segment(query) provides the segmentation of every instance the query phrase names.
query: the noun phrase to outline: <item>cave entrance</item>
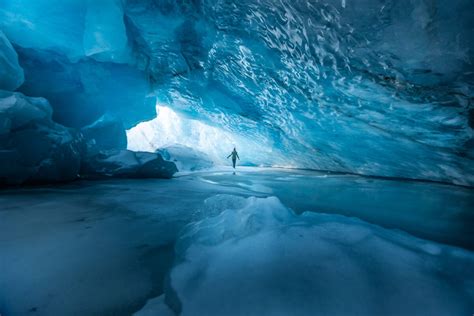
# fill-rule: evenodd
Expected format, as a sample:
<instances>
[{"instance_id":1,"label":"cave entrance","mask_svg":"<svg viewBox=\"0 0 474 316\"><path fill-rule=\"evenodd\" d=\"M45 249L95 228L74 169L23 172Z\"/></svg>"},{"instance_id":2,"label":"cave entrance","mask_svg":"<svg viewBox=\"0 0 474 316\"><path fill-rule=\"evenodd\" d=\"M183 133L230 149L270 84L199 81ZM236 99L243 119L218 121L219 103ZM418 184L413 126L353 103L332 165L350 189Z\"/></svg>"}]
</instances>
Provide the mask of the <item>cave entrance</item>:
<instances>
[{"instance_id":1,"label":"cave entrance","mask_svg":"<svg viewBox=\"0 0 474 316\"><path fill-rule=\"evenodd\" d=\"M128 149L134 151L160 152L166 160L191 160L191 164L198 164L197 168L212 166L230 166L231 162L226 158L235 146L239 153L241 159L238 165L251 166L282 166L286 159L274 145L271 139L253 129L248 129L230 132L230 126L225 125L232 119L225 117L218 124L214 125L187 116L174 110L166 105L157 103L156 107L157 117L151 120L139 123L127 131Z\"/></svg>"},{"instance_id":2,"label":"cave entrance","mask_svg":"<svg viewBox=\"0 0 474 316\"><path fill-rule=\"evenodd\" d=\"M194 163L203 164L197 167L206 167L210 165L223 165L228 164L226 157L233 147L240 147L241 141L231 133L222 129L209 125L197 120L188 118L183 115L164 105L157 104L156 109L157 113L157 117L152 120L140 123L127 131L128 149L135 151L161 152L165 159L192 159Z\"/></svg>"}]
</instances>

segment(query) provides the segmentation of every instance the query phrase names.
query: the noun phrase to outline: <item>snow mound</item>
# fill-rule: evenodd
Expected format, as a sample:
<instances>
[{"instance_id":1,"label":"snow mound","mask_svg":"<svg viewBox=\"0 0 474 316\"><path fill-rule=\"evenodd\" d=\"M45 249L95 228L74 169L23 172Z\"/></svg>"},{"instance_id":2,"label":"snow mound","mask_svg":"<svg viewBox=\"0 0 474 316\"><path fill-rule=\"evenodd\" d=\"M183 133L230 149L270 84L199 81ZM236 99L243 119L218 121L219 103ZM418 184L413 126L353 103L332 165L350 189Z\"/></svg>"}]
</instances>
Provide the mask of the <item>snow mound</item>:
<instances>
[{"instance_id":1,"label":"snow mound","mask_svg":"<svg viewBox=\"0 0 474 316\"><path fill-rule=\"evenodd\" d=\"M222 202L223 207L218 215L200 220L186 227L176 245L179 262L171 271L170 281L173 291L166 292L166 302L177 314L186 315L464 315L471 313L474 307L474 253L416 238L402 232L389 230L352 218L336 215L307 213L297 216L275 197L261 198L248 198L230 197L230 202L225 202L225 195L210 200L210 210L215 214L216 203Z\"/></svg>"},{"instance_id":2,"label":"snow mound","mask_svg":"<svg viewBox=\"0 0 474 316\"><path fill-rule=\"evenodd\" d=\"M179 171L194 171L204 169L211 168L214 164L210 157L205 153L200 151L183 145L176 144L170 146L164 147L157 150L157 152L161 154L165 160L173 161L176 165Z\"/></svg>"}]
</instances>

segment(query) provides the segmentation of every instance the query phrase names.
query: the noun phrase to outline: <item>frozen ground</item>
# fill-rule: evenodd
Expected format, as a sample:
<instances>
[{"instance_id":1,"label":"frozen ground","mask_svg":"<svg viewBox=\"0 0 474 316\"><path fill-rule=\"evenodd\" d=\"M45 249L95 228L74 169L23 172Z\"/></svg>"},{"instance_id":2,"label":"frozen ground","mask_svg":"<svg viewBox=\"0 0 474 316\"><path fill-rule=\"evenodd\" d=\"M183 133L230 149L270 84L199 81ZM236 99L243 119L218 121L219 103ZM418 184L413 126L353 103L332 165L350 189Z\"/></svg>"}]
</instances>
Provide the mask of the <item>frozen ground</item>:
<instances>
[{"instance_id":1,"label":"frozen ground","mask_svg":"<svg viewBox=\"0 0 474 316\"><path fill-rule=\"evenodd\" d=\"M128 315L136 312L140 315L159 315L179 313L186 315L292 315L322 314L397 315L401 314L438 315L470 315L474 310L474 217L473 213L474 193L472 189L433 183L396 181L344 175L328 175L316 172L269 169L241 168L235 175L228 169L182 174L171 180L120 180L81 182L66 185L6 190L0 192L0 314L5 315Z\"/></svg>"}]
</instances>

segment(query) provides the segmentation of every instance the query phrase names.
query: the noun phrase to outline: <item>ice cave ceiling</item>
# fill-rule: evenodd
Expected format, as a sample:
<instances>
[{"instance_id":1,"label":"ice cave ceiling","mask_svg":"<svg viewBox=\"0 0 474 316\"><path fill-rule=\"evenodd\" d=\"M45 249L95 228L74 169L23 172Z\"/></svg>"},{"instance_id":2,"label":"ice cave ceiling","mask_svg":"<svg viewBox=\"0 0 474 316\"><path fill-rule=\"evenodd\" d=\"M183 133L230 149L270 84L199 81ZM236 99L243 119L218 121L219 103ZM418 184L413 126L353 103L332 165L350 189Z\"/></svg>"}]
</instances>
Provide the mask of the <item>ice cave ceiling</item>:
<instances>
[{"instance_id":1,"label":"ice cave ceiling","mask_svg":"<svg viewBox=\"0 0 474 316\"><path fill-rule=\"evenodd\" d=\"M238 0L0 0L0 89L20 92L26 95L46 98L54 108L53 118L57 123L76 128L92 124L106 113L121 119L126 129L154 118L156 105L169 107L187 119L195 119L253 143L247 154L254 163L352 172L364 174L437 180L474 185L473 97L474 73L474 3L470 0ZM15 64L15 50L19 65Z\"/></svg>"}]
</instances>

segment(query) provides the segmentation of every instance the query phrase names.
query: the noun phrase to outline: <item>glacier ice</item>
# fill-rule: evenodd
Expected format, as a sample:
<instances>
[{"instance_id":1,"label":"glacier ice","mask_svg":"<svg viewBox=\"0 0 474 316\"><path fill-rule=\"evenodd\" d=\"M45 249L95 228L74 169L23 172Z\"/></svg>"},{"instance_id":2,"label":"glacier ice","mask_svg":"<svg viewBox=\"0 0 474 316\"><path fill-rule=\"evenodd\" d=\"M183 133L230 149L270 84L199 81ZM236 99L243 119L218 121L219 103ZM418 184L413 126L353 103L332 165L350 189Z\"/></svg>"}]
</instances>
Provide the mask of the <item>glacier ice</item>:
<instances>
[{"instance_id":1,"label":"glacier ice","mask_svg":"<svg viewBox=\"0 0 474 316\"><path fill-rule=\"evenodd\" d=\"M145 73L137 67L125 24L122 0L91 1L85 0L59 1L13 1L7 0L0 3L0 27L11 40L15 47L25 71L25 83L19 90L27 95L46 97L53 107L55 121L71 127L81 127L92 123L102 115L112 111L115 116L120 117L126 126L130 127L147 118L152 119L155 101Z\"/></svg>"},{"instance_id":2,"label":"glacier ice","mask_svg":"<svg viewBox=\"0 0 474 316\"><path fill-rule=\"evenodd\" d=\"M210 168L214 165L214 163L207 154L198 150L188 147L175 144L177 145L172 145L158 149L157 152L166 160L174 162L176 166L179 171L193 171Z\"/></svg>"},{"instance_id":3,"label":"glacier ice","mask_svg":"<svg viewBox=\"0 0 474 316\"><path fill-rule=\"evenodd\" d=\"M84 127L80 130L87 145L89 153L102 150L119 149L126 149L127 145L127 139L125 130L123 124L118 118L105 115L93 123Z\"/></svg>"},{"instance_id":4,"label":"glacier ice","mask_svg":"<svg viewBox=\"0 0 474 316\"><path fill-rule=\"evenodd\" d=\"M72 180L76 178L80 170L81 149L80 142L75 132L72 132L65 127L52 121L52 108L45 99L27 97L20 93L0 91L0 184L20 184L26 182L32 183L41 182L56 182Z\"/></svg>"},{"instance_id":5,"label":"glacier ice","mask_svg":"<svg viewBox=\"0 0 474 316\"><path fill-rule=\"evenodd\" d=\"M453 315L469 303L472 309L472 256L474 248L472 207L474 199L472 189L434 183L375 179L349 175L327 175L320 172L278 169L242 168L235 176L226 169L179 176L170 181L158 181L154 179L119 179L112 181L82 181L61 185L42 186L38 188L5 189L0 192L0 272L0 306L6 315L28 315L31 308L37 307L37 314L56 315L89 314L98 315L123 313L129 315L141 308L149 300L142 313L146 315L172 315L179 310L179 299L188 297L182 294L182 281L189 280L189 293L201 293L208 281L215 280L218 272L222 277L221 282L209 291L209 296L222 289L222 295L238 282L239 287L229 296L212 301L209 308L220 302L227 304L231 298L239 303L258 288L265 290L279 289L282 274L287 273L288 280L284 298L277 303L290 305L298 301L295 275L305 267L312 265L337 284L327 283L329 291L318 296L325 298L342 293L345 299L351 285L359 281L365 292L353 292L363 297L356 309L392 303L407 293L415 292L412 286L419 286L425 303L441 285L443 297L434 304L444 311L452 301L464 300L445 314ZM174 257L174 244L184 226L192 222L181 239L180 256L194 261L186 262ZM329 263L339 272L355 270L354 274L342 280L330 273L324 273ZM169 271L176 275L178 269L191 272L181 278L167 278ZM288 205L298 214L310 209L315 215L296 216L287 210ZM261 265L263 256L275 255L275 262ZM318 279L307 277L300 284L318 285ZM429 307L418 315L437 315ZM242 223L234 221L233 211L242 217ZM264 235L276 237L263 244ZM383 295L386 285L393 296ZM176 284L180 292L177 298L173 289ZM425 240L403 234L400 229ZM471 289L470 295L463 295L465 288ZM466 248L469 252L442 244ZM263 281L265 271L272 276ZM243 287L254 279L255 283L247 288ZM264 199L268 195L278 197L282 204L276 198ZM351 216L361 217L365 222L356 220ZM196 302L184 301L183 306L187 309L187 304ZM401 289L394 295L390 289ZM262 193L265 186L271 193ZM234 274L224 273L226 267ZM324 216L317 212L333 213ZM201 252L191 252L199 247Z\"/></svg>"},{"instance_id":6,"label":"glacier ice","mask_svg":"<svg viewBox=\"0 0 474 316\"><path fill-rule=\"evenodd\" d=\"M60 52L66 55L72 60L77 60L84 55L82 45L82 40L84 29L85 1L81 0L72 0L68 1L54 0L40 0L32 2L27 0L4 0L0 6L0 26L13 43L22 47L28 48L45 49Z\"/></svg>"},{"instance_id":7,"label":"glacier ice","mask_svg":"<svg viewBox=\"0 0 474 316\"><path fill-rule=\"evenodd\" d=\"M5 90L14 90L22 84L24 80L24 75L23 70L19 64L17 54L5 34L0 30L0 89Z\"/></svg>"},{"instance_id":8,"label":"glacier ice","mask_svg":"<svg viewBox=\"0 0 474 316\"><path fill-rule=\"evenodd\" d=\"M338 315L342 314L383 315L460 315L471 312L474 300L472 289L474 274L470 268L474 263L474 256L471 252L419 239L398 231L390 231L354 218L316 213L304 213L297 216L275 197L261 198L228 197L229 203L219 196L215 196L221 204L220 212L216 216L204 218L188 225L183 231L176 245L178 260L170 275L172 289L164 299L150 301L146 309L166 310L167 305L182 315Z\"/></svg>"},{"instance_id":9,"label":"glacier ice","mask_svg":"<svg viewBox=\"0 0 474 316\"><path fill-rule=\"evenodd\" d=\"M465 13L459 17L462 22L452 23L459 16L455 12L473 7L466 0L448 4L438 1L429 6L412 3L408 6L399 2L387 1L383 3L353 3L343 10L339 6L340 2L316 3L305 1L286 1L276 4L272 1L241 1L217 5L205 2L200 9L204 11L204 15L218 30L210 47L205 46L213 33L200 33L197 39L210 54L201 61L205 65L203 72L194 71L189 78L175 77L160 90L167 94L172 106L219 123L221 111L226 113L226 127L232 130L247 130L246 134L256 133L266 135L260 130L267 130L280 148L299 166L372 174L451 180L460 183L471 183L473 173L468 141L472 136L468 118L470 106L468 100L472 95L472 78L469 74L473 66L465 55L473 46L468 30L472 30L472 22ZM420 42L427 43L430 47L409 47L419 55L407 59L406 42L416 46ZM396 41L402 31L411 35L404 37L405 44ZM366 11L364 20L353 12ZM454 33L459 39L459 46L453 41ZM442 16L435 15L436 9L444 11ZM428 22L419 24L421 14ZM260 127L248 126L252 122L258 122ZM438 42L431 40L432 36L443 39Z\"/></svg>"},{"instance_id":10,"label":"glacier ice","mask_svg":"<svg viewBox=\"0 0 474 316\"><path fill-rule=\"evenodd\" d=\"M61 124L72 127L81 127L91 124L105 114L111 115L121 119L125 127L129 128L145 118L153 118L155 111L155 97L151 95L149 85L143 72L129 65L106 62L100 62L93 60L83 60L73 63L68 60L65 56L56 52L27 48L17 48L25 73L25 82L19 90L29 96L42 96L49 100L54 110L54 119Z\"/></svg>"},{"instance_id":11,"label":"glacier ice","mask_svg":"<svg viewBox=\"0 0 474 316\"><path fill-rule=\"evenodd\" d=\"M435 180L467 185L474 184L473 113L472 104L474 77L472 60L474 23L471 17L473 1L465 0L420 2L341 0L309 1L222 1L114 0L94 1L90 0L50 1L3 0L0 4L0 27L18 53L20 64L25 71L25 83L18 89L26 95L46 97L54 108L54 121L78 128L91 124L106 113L120 118L127 129L153 118L156 102L186 118L195 120L241 139L244 151L248 144L248 164L297 167L384 176ZM250 155L258 149L250 145L255 139L264 150ZM223 164L219 154L210 156L218 164ZM163 144L159 140L151 146L155 149Z\"/></svg>"},{"instance_id":12,"label":"glacier ice","mask_svg":"<svg viewBox=\"0 0 474 316\"><path fill-rule=\"evenodd\" d=\"M474 123L473 2L469 0L398 1L394 0L258 0L219 1L201 0L0 0L0 185L55 182L84 178L72 184L1 192L0 248L7 260L0 261L0 307L16 313L75 314L132 313L149 301L138 314L326 314L465 315L474 311L472 217L474 174ZM232 174L225 158L235 145L245 166L317 169L321 172L240 167ZM200 171L165 181L126 178L171 177L178 171ZM116 181L84 181L111 177L123 178Z\"/></svg>"},{"instance_id":13,"label":"glacier ice","mask_svg":"<svg viewBox=\"0 0 474 316\"><path fill-rule=\"evenodd\" d=\"M82 177L94 178L111 177L144 178L170 178L177 170L173 162L165 161L159 153L137 152L126 150L126 137L125 130L121 121L105 116L94 123L80 130L70 129L53 121L53 109L45 98L27 97L20 93L0 90L0 185L13 185L27 183L42 183L70 181Z\"/></svg>"},{"instance_id":14,"label":"glacier ice","mask_svg":"<svg viewBox=\"0 0 474 316\"><path fill-rule=\"evenodd\" d=\"M90 0L40 0L32 2L21 0L4 0L0 8L0 26L14 43L24 48L53 51L65 56L73 62L88 57L102 61L126 62L130 59L127 32L124 24L123 5L123 0L103 0L99 2Z\"/></svg>"},{"instance_id":15,"label":"glacier ice","mask_svg":"<svg viewBox=\"0 0 474 316\"><path fill-rule=\"evenodd\" d=\"M129 45L124 19L123 4L122 0L105 0L100 1L86 0L86 12L84 25L83 46L85 56L91 57L99 61L127 62L130 60L131 49Z\"/></svg>"},{"instance_id":16,"label":"glacier ice","mask_svg":"<svg viewBox=\"0 0 474 316\"><path fill-rule=\"evenodd\" d=\"M96 153L88 154L81 164L81 175L87 178L122 177L123 178L171 178L174 173L178 171L174 162L165 161L160 154L144 152L136 152L128 150L103 150Z\"/></svg>"}]
</instances>

